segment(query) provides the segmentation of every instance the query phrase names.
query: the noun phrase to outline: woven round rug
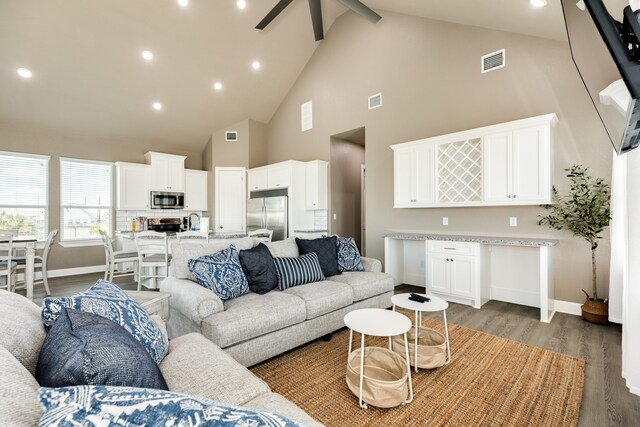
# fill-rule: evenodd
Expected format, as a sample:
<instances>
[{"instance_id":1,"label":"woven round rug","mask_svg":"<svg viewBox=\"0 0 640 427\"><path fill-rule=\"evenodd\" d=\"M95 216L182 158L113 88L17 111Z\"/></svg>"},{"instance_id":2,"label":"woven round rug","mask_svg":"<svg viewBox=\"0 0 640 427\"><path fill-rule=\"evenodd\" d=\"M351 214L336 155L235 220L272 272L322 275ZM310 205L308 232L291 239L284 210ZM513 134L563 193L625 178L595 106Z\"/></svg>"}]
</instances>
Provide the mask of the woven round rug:
<instances>
[{"instance_id":1,"label":"woven round rug","mask_svg":"<svg viewBox=\"0 0 640 427\"><path fill-rule=\"evenodd\" d=\"M358 399L347 387L345 380L349 332L345 330L335 333L330 342L316 341L252 367L251 371L268 383L272 390L295 403L320 422L328 426L543 426L577 426L584 383L585 360L455 325L449 324L452 360L449 365L431 370L412 371L414 398L412 403L389 409L370 407L366 410L358 407ZM386 347L389 342L386 338L367 337L365 345ZM423 318L424 325L439 330L443 330L441 322ZM354 332L354 348L359 348L360 336Z\"/></svg>"}]
</instances>

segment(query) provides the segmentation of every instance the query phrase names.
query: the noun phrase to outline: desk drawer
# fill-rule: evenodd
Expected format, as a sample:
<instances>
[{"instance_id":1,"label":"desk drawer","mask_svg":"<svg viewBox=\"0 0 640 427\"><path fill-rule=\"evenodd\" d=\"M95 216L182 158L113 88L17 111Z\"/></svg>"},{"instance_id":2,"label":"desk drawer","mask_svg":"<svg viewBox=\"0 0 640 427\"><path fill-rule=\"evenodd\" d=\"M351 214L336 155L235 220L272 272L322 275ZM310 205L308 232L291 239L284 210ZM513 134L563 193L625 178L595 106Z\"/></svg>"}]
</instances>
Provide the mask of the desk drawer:
<instances>
[{"instance_id":1,"label":"desk drawer","mask_svg":"<svg viewBox=\"0 0 640 427\"><path fill-rule=\"evenodd\" d=\"M480 244L479 243L467 242L438 241L428 241L427 250L428 252L433 253L458 254L456 255L474 255L476 254Z\"/></svg>"}]
</instances>

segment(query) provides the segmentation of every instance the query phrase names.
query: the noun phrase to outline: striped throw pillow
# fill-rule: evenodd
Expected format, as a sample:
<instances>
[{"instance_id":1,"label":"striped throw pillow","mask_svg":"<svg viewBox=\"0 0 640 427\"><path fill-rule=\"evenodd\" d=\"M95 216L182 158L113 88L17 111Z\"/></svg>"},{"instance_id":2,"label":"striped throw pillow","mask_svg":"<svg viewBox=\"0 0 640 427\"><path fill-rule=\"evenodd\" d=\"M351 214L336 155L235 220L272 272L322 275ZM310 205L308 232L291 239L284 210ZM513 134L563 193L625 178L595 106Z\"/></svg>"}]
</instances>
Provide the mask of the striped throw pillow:
<instances>
[{"instance_id":1,"label":"striped throw pillow","mask_svg":"<svg viewBox=\"0 0 640 427\"><path fill-rule=\"evenodd\" d=\"M278 277L278 286L281 291L289 288L295 286L318 281L323 281L325 278L322 272L318 257L314 252L296 257L273 257Z\"/></svg>"}]
</instances>

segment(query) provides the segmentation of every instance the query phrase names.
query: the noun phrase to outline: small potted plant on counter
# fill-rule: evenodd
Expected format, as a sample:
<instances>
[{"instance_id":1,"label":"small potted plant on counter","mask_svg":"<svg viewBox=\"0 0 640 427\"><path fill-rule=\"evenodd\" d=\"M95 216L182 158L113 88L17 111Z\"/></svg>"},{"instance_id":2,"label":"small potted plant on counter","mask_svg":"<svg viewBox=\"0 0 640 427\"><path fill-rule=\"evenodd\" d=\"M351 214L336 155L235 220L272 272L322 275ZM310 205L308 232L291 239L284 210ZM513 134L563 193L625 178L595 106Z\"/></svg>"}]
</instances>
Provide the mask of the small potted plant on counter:
<instances>
[{"instance_id":1,"label":"small potted plant on counter","mask_svg":"<svg viewBox=\"0 0 640 427\"><path fill-rule=\"evenodd\" d=\"M608 320L608 300L599 298L597 290L596 267L596 251L602 231L608 226L611 219L610 200L610 186L600 178L593 178L588 172L588 168L582 165L574 165L565 170L570 181L569 193L565 196L560 196L554 185L552 195L554 204L543 206L552 212L546 216L539 215L538 225L545 225L558 230L567 230L589 242L591 248L592 268L592 297L583 289L587 299L582 306L582 317L589 322L607 324Z\"/></svg>"}]
</instances>

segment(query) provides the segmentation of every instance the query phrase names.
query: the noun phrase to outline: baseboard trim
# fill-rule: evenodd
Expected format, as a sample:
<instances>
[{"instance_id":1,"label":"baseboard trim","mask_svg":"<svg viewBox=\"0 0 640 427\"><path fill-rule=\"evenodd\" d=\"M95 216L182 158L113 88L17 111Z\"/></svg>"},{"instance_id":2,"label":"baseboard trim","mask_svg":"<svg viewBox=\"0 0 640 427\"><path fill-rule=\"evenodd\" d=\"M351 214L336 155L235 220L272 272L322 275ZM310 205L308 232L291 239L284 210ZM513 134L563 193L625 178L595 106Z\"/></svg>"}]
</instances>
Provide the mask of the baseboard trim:
<instances>
[{"instance_id":1,"label":"baseboard trim","mask_svg":"<svg viewBox=\"0 0 640 427\"><path fill-rule=\"evenodd\" d=\"M48 277L52 278L78 275L105 272L105 265L97 265L95 266L91 266L71 268L64 269L50 270L48 272ZM38 280L42 278L42 275L40 271L36 271L35 280ZM23 281L25 276L21 272L17 277L18 280Z\"/></svg>"},{"instance_id":2,"label":"baseboard trim","mask_svg":"<svg viewBox=\"0 0 640 427\"><path fill-rule=\"evenodd\" d=\"M628 379L627 381L627 387L629 388L630 392L636 395L640 396L640 387L632 386L630 385Z\"/></svg>"},{"instance_id":3,"label":"baseboard trim","mask_svg":"<svg viewBox=\"0 0 640 427\"><path fill-rule=\"evenodd\" d=\"M583 304L571 302L559 300L554 300L553 305L556 312L574 315L581 316L581 305Z\"/></svg>"}]
</instances>

